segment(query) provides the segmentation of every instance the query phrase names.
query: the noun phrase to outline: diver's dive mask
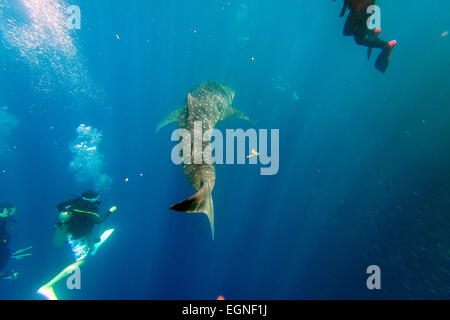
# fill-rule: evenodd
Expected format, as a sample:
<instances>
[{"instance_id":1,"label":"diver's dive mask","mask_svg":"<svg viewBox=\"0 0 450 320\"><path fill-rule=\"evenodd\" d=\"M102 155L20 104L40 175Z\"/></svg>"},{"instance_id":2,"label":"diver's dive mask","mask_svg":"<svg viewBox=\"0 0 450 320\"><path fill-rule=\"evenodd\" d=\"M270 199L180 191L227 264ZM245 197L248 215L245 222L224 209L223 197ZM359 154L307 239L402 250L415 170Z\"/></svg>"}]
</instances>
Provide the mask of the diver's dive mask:
<instances>
[{"instance_id":1,"label":"diver's dive mask","mask_svg":"<svg viewBox=\"0 0 450 320\"><path fill-rule=\"evenodd\" d=\"M93 203L100 203L100 195L98 195L94 198L89 198L82 196L82 200L87 201Z\"/></svg>"}]
</instances>

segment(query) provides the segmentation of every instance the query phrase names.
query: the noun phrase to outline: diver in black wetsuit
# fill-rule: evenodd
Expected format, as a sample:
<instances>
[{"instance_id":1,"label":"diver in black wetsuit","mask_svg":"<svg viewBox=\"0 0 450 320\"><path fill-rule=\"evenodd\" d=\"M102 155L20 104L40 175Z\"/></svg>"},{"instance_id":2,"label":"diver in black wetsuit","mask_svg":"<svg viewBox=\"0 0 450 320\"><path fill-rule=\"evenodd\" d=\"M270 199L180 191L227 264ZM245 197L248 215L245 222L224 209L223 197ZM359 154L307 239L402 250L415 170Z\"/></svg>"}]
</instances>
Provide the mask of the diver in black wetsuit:
<instances>
[{"instance_id":1,"label":"diver in black wetsuit","mask_svg":"<svg viewBox=\"0 0 450 320\"><path fill-rule=\"evenodd\" d=\"M105 230L98 238L96 232L94 232L94 227L103 223L111 214L117 210L116 206L111 207L108 212L102 215L99 214L100 197L98 193L89 190L82 193L82 196L57 204L57 210L59 214L56 220L55 225L54 246L62 246L67 241L71 247L76 262L71 264L65 268L55 277L40 288L37 293L45 297L50 300L56 300L57 298L53 289L54 285L73 272L77 268L84 264L88 255L94 255L98 249L109 237L113 233L114 229Z\"/></svg>"},{"instance_id":2,"label":"diver in black wetsuit","mask_svg":"<svg viewBox=\"0 0 450 320\"><path fill-rule=\"evenodd\" d=\"M6 230L6 223L4 220L4 218L0 218L0 279L3 275L1 271L6 267L10 256L10 251L8 247L9 237L9 235Z\"/></svg>"},{"instance_id":3,"label":"diver in black wetsuit","mask_svg":"<svg viewBox=\"0 0 450 320\"><path fill-rule=\"evenodd\" d=\"M13 280L17 279L19 273L14 271L2 271L7 265L9 260L14 259L18 260L31 255L30 250L31 246L17 251L12 254L8 246L10 238L8 231L9 224L16 222L13 217L17 209L12 205L8 203L2 203L0 206L0 279L4 279Z\"/></svg>"},{"instance_id":4,"label":"diver in black wetsuit","mask_svg":"<svg viewBox=\"0 0 450 320\"><path fill-rule=\"evenodd\" d=\"M345 13L349 8L350 12L346 21L343 33L346 36L354 36L355 42L360 45L367 46L368 48L368 57L369 59L373 48L378 48L382 50L377 59L375 66L378 70L384 73L388 67L392 50L397 43L396 39L388 42L377 37L381 33L381 29L370 30L367 26L367 21L372 14L367 13L368 6L375 5L376 0L344 0L344 5L341 13L341 17L345 15Z\"/></svg>"},{"instance_id":5,"label":"diver in black wetsuit","mask_svg":"<svg viewBox=\"0 0 450 320\"><path fill-rule=\"evenodd\" d=\"M84 259L91 249L95 249L95 245L101 241L94 233L93 230L95 225L99 225L107 219L111 213L115 211L117 207L112 207L109 211L100 216L98 207L101 201L98 193L89 190L82 193L80 197L63 202L57 205L57 210L59 214L55 224L56 232L55 230L54 246L62 246L67 239L71 245L77 259ZM74 248L78 248L80 251Z\"/></svg>"},{"instance_id":6,"label":"diver in black wetsuit","mask_svg":"<svg viewBox=\"0 0 450 320\"><path fill-rule=\"evenodd\" d=\"M2 203L4 204L0 204L0 279L5 279L9 276L9 272L1 272L6 266L11 256L11 253L8 247L10 237L7 231L7 228L10 222L15 221L10 217L15 214L15 209L12 205L7 203Z\"/></svg>"}]
</instances>

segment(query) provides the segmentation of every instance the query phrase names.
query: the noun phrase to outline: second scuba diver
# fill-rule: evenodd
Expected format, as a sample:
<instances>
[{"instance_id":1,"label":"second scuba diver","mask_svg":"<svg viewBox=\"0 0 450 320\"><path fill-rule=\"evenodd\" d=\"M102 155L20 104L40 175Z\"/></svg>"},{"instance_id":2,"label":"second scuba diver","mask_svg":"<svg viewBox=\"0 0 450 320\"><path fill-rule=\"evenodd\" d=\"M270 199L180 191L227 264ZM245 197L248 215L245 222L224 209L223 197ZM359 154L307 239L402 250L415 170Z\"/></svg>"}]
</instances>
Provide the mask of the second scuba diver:
<instances>
[{"instance_id":1,"label":"second scuba diver","mask_svg":"<svg viewBox=\"0 0 450 320\"><path fill-rule=\"evenodd\" d=\"M0 204L0 279L11 280L16 280L19 274L18 272L13 270L9 271L2 271L7 265L9 260L19 260L32 255L30 251L32 248L31 246L23 249L18 250L13 253L12 254L8 246L10 238L8 231L8 229L11 224L16 222L13 217L16 211L16 207L8 203Z\"/></svg>"},{"instance_id":2,"label":"second scuba diver","mask_svg":"<svg viewBox=\"0 0 450 320\"><path fill-rule=\"evenodd\" d=\"M383 49L376 60L375 66L378 70L384 73L388 67L392 50L398 42L395 40L389 41L382 40L377 36L381 33L381 29L376 29L372 30L368 28L367 21L371 15L368 11L369 6L375 5L376 0L344 0L344 5L341 12L341 17L345 15L346 9L350 10L343 32L344 36L354 36L355 42L360 45L368 47L368 57L369 59L373 48Z\"/></svg>"}]
</instances>

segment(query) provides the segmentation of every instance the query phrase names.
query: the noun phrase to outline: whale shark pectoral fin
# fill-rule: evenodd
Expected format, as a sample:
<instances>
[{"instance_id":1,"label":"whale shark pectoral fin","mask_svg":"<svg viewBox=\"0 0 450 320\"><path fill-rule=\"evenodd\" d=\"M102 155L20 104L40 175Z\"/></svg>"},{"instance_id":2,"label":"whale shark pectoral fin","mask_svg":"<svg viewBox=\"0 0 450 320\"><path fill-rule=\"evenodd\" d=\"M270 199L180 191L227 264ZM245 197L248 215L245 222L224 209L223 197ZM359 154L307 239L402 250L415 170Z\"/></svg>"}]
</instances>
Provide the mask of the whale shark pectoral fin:
<instances>
[{"instance_id":1,"label":"whale shark pectoral fin","mask_svg":"<svg viewBox=\"0 0 450 320\"><path fill-rule=\"evenodd\" d=\"M230 107L222 120L223 120L234 117L249 121L253 124L256 125L255 121L254 121L244 113L241 111Z\"/></svg>"},{"instance_id":2,"label":"whale shark pectoral fin","mask_svg":"<svg viewBox=\"0 0 450 320\"><path fill-rule=\"evenodd\" d=\"M181 114L182 110L181 108L176 110L175 110L165 117L158 125L155 132L157 133L160 129L170 123L178 120Z\"/></svg>"},{"instance_id":3,"label":"whale shark pectoral fin","mask_svg":"<svg viewBox=\"0 0 450 320\"><path fill-rule=\"evenodd\" d=\"M214 241L214 209L211 191L209 184L204 184L200 190L196 194L185 200L170 207L170 209L177 211L189 213L205 213L208 217L210 224L212 234L212 238Z\"/></svg>"}]
</instances>

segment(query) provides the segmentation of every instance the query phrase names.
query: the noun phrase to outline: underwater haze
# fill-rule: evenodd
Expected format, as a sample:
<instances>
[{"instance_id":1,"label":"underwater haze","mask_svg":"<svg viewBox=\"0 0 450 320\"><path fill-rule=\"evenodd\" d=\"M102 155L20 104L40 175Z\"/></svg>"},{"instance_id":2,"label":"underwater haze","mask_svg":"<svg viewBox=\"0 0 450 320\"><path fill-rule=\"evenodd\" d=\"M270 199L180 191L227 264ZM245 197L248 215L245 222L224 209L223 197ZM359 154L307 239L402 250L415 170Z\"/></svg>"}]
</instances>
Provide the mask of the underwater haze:
<instances>
[{"instance_id":1,"label":"underwater haze","mask_svg":"<svg viewBox=\"0 0 450 320\"><path fill-rule=\"evenodd\" d=\"M376 48L368 62L365 49L341 34L346 20L339 17L343 1L173 0L156 1L78 0L1 0L0 7L0 201L16 205L15 223L9 231L11 250L33 245L33 256L9 262L6 268L20 272L17 281L0 280L0 299L45 299L35 292L74 260L68 245L56 249L52 244L57 204L92 188L102 193L102 213L115 204L118 210L107 219L103 227L116 229L106 243L81 268L81 290L68 290L63 280L54 287L59 299L216 299L221 295L228 299L450 299L450 39L450 1L381 0L383 39L397 39L386 74L375 69ZM177 126L175 122L154 133L159 123L170 112L182 106L191 89L205 81L219 81L235 89L233 107L247 114L255 123L233 118L218 123L217 129L279 129L279 169L276 175L260 175L261 164L217 164L214 191L215 232L213 241L208 219L205 214L176 212L168 208L196 193L180 166L173 163L170 155L176 143L170 137ZM381 290L368 290L366 269L373 264L381 268ZM68 28L66 7L78 5L81 15L80 28Z\"/></svg>"}]
</instances>

